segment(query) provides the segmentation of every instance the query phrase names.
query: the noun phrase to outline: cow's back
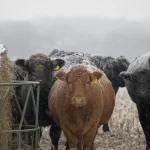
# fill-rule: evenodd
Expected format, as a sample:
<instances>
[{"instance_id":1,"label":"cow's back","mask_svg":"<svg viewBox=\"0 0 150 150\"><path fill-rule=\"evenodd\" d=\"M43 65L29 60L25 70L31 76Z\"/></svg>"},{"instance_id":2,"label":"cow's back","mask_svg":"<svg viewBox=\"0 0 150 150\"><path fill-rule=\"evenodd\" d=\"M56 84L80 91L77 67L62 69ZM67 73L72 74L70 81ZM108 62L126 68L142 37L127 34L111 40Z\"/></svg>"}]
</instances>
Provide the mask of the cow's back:
<instances>
[{"instance_id":1,"label":"cow's back","mask_svg":"<svg viewBox=\"0 0 150 150\"><path fill-rule=\"evenodd\" d=\"M149 67L149 63L148 60L150 57L150 52L147 53L142 55L135 58L130 64L127 70L128 73L133 73L138 69L145 67Z\"/></svg>"}]
</instances>

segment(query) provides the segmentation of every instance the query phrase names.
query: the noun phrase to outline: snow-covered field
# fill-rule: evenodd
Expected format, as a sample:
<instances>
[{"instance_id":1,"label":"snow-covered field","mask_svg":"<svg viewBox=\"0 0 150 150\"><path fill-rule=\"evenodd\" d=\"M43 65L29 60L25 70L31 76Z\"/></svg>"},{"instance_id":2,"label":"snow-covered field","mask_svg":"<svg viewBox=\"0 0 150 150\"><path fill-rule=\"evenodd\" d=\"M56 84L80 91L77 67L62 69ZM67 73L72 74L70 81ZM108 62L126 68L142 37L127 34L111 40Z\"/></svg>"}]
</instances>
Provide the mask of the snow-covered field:
<instances>
[{"instance_id":1,"label":"snow-covered field","mask_svg":"<svg viewBox=\"0 0 150 150\"><path fill-rule=\"evenodd\" d=\"M100 127L94 143L95 150L145 150L145 140L143 132L138 119L137 110L135 105L131 100L127 92L126 88L120 88L116 96L116 103L114 111L111 119L109 123L110 127L110 132L108 133L103 133L102 129ZM48 134L49 132L49 127L47 127L43 129L43 133L42 137L40 141L40 146L42 150L50 150L51 141ZM59 142L59 150L65 150L65 138L63 133Z\"/></svg>"}]
</instances>

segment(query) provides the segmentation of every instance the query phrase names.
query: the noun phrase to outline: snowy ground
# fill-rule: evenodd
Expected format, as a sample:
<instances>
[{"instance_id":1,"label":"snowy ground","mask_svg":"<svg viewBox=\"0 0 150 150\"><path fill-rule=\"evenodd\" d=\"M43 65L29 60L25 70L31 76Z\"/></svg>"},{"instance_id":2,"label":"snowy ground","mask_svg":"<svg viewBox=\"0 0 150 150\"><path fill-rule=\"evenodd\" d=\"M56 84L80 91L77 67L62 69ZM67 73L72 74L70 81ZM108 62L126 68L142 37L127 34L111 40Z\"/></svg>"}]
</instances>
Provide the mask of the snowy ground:
<instances>
[{"instance_id":1,"label":"snowy ground","mask_svg":"<svg viewBox=\"0 0 150 150\"><path fill-rule=\"evenodd\" d=\"M135 105L130 99L128 94L125 88L120 88L117 94L116 99L116 103L114 111L111 119L109 123L110 127L110 133L103 133L100 127L99 131L96 137L94 145L95 149L96 150L145 150L145 139L138 119L137 112ZM48 134L49 127L47 127L43 129L43 133L42 137L40 141L40 146L42 150L50 150L51 141ZM65 138L62 133L62 136L59 142L59 150L65 150L65 145L64 147L65 142Z\"/></svg>"}]
</instances>

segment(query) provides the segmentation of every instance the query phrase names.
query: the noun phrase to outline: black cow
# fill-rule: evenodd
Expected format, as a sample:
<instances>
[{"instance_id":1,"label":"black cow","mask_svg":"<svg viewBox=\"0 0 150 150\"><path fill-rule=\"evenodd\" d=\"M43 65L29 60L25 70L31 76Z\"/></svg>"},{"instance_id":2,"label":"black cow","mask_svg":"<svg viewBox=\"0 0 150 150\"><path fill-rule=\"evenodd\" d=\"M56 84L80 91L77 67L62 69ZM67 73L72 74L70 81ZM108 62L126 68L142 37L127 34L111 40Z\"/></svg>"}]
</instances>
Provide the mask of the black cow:
<instances>
[{"instance_id":1,"label":"black cow","mask_svg":"<svg viewBox=\"0 0 150 150\"><path fill-rule=\"evenodd\" d=\"M119 61L117 62L120 62L124 64L125 65L129 66L130 64L130 63L124 56L120 56L117 58L115 59Z\"/></svg>"},{"instance_id":2,"label":"black cow","mask_svg":"<svg viewBox=\"0 0 150 150\"><path fill-rule=\"evenodd\" d=\"M148 53L147 53L138 57L132 61L127 71L122 72L121 71L120 76L124 79L127 90L133 102L136 104L138 112L139 118L139 120L143 129L146 139L146 150L150 150L150 52Z\"/></svg>"},{"instance_id":3,"label":"black cow","mask_svg":"<svg viewBox=\"0 0 150 150\"><path fill-rule=\"evenodd\" d=\"M120 87L124 87L125 85L125 84L122 78L119 76L120 72L125 71L126 71L129 65L129 63L127 59L123 56L121 56L116 59L112 57L108 56L93 56L91 59L91 61L95 63L97 67L104 71L104 72L108 78L110 80L115 91L116 94L119 88ZM104 132L110 131L109 130L108 124L104 124L103 128Z\"/></svg>"},{"instance_id":4,"label":"black cow","mask_svg":"<svg viewBox=\"0 0 150 150\"><path fill-rule=\"evenodd\" d=\"M39 81L40 83L40 92L39 111L39 125L42 126L47 126L51 124L50 136L53 144L56 150L58 149L58 142L60 137L61 131L60 127L58 127L50 116L46 114L48 107L48 95L51 88L53 84L52 82L54 81L52 80L53 74L53 70L54 72L56 66L60 66L56 68L59 69L65 64L65 61L61 59L56 59L52 61L49 57L43 54L34 54L36 55L32 55L28 60L20 59L18 59L15 61L16 65L20 66L28 73L24 80L27 81ZM28 124L33 125L35 124L35 112L34 114L33 104L30 95L26 111L25 118ZM28 90L29 86L28 85L25 85L21 86L21 92L17 94L22 98L19 101L20 104L22 108L23 108ZM33 89L35 95L36 97L36 91L37 90Z\"/></svg>"},{"instance_id":5,"label":"black cow","mask_svg":"<svg viewBox=\"0 0 150 150\"><path fill-rule=\"evenodd\" d=\"M121 56L116 59L112 57L108 56L95 56L91 58L91 61L94 62L97 67L104 71L104 72L109 79L112 83L113 87L115 91L116 94L119 88L120 87L124 87L125 85L123 79L120 77L119 76L120 72L125 71L126 71L130 63L128 61L124 56Z\"/></svg>"},{"instance_id":6,"label":"black cow","mask_svg":"<svg viewBox=\"0 0 150 150\"><path fill-rule=\"evenodd\" d=\"M97 67L98 68L103 69L103 65L105 64L110 60L114 60L114 58L109 56L105 56L97 55L96 56L92 56L91 59L91 60Z\"/></svg>"},{"instance_id":7,"label":"black cow","mask_svg":"<svg viewBox=\"0 0 150 150\"><path fill-rule=\"evenodd\" d=\"M115 91L116 94L119 88L120 87L124 87L125 85L125 84L122 78L119 76L120 72L125 71L128 69L129 64L123 61L115 59L110 59L112 60L108 60L107 63L106 62L103 66L103 70L106 75L112 83L113 87Z\"/></svg>"}]
</instances>

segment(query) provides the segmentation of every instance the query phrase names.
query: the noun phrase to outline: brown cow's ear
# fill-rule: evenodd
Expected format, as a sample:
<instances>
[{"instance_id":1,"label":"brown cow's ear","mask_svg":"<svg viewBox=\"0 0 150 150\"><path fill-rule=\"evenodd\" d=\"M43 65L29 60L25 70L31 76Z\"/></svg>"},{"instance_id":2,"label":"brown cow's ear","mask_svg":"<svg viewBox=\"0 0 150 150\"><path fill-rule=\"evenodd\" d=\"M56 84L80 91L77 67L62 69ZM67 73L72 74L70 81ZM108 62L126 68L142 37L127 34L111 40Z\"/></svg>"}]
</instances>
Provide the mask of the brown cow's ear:
<instances>
[{"instance_id":1,"label":"brown cow's ear","mask_svg":"<svg viewBox=\"0 0 150 150\"><path fill-rule=\"evenodd\" d=\"M66 77L67 75L64 71L60 70L56 72L55 76L58 80L59 79L63 81L66 81Z\"/></svg>"},{"instance_id":2,"label":"brown cow's ear","mask_svg":"<svg viewBox=\"0 0 150 150\"><path fill-rule=\"evenodd\" d=\"M98 71L96 71L92 73L92 81L93 83L97 83L100 78L102 77L103 73Z\"/></svg>"}]
</instances>

